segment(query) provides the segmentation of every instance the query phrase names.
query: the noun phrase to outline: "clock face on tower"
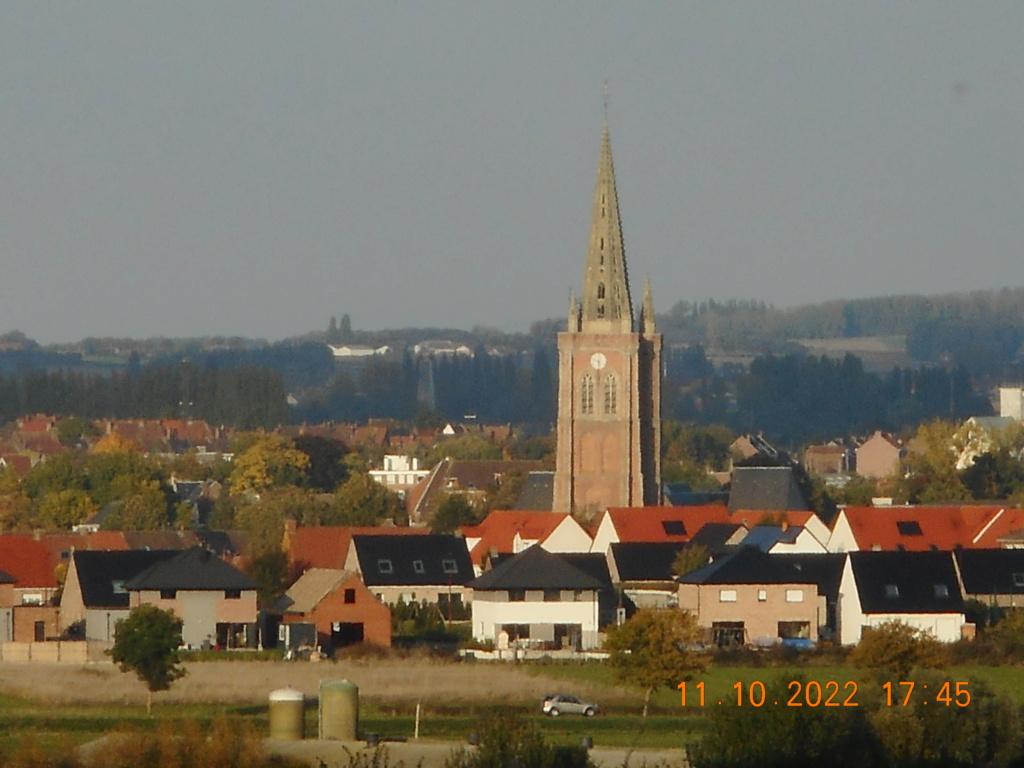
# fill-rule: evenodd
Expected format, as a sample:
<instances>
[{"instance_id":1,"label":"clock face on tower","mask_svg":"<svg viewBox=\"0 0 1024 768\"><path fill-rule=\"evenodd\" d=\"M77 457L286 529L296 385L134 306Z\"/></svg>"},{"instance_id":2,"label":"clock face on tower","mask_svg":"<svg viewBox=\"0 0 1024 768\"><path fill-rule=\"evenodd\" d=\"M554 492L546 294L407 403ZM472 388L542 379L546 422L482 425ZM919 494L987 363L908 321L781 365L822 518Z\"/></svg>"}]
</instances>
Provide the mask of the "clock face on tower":
<instances>
[{"instance_id":1,"label":"clock face on tower","mask_svg":"<svg viewBox=\"0 0 1024 768\"><path fill-rule=\"evenodd\" d=\"M596 370L600 370L604 368L607 362L606 356L602 353L598 352L591 355L590 362L591 366Z\"/></svg>"}]
</instances>

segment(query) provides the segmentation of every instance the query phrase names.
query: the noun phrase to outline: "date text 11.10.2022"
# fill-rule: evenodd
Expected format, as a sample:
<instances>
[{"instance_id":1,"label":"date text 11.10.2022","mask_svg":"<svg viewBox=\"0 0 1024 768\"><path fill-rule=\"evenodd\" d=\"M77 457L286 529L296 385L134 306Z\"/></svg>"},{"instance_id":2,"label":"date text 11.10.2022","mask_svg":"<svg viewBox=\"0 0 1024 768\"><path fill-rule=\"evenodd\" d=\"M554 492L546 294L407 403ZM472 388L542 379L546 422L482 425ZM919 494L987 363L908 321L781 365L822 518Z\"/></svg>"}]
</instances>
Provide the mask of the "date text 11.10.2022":
<instances>
[{"instance_id":1,"label":"date text 11.10.2022","mask_svg":"<svg viewBox=\"0 0 1024 768\"><path fill-rule=\"evenodd\" d=\"M860 705L857 701L858 684L852 680L842 683L835 681L818 682L794 680L787 684L788 700L768 701L765 685L756 680L750 683L736 682L733 686L736 706L747 706L760 707L765 705L797 707L855 707ZM924 705L931 703L941 706L967 707L971 701L968 681L948 682L930 685L904 681L896 683L888 682L881 687L886 696L886 706L907 706L917 701ZM681 693L681 705L703 707L707 704L705 682L701 681L694 684L681 683L676 687ZM714 703L722 705L724 701L720 700ZM688 687L690 694L688 702Z\"/></svg>"}]
</instances>

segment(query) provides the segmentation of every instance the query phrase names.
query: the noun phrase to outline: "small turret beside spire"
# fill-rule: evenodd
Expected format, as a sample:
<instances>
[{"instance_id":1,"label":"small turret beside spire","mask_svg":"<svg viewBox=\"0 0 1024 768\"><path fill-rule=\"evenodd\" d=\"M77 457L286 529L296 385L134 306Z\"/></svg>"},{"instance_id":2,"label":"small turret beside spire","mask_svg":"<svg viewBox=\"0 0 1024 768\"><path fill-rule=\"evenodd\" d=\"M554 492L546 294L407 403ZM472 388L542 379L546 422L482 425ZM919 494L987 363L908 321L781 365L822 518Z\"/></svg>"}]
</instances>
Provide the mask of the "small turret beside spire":
<instances>
[{"instance_id":1,"label":"small turret beside spire","mask_svg":"<svg viewBox=\"0 0 1024 768\"><path fill-rule=\"evenodd\" d=\"M645 280L643 300L641 311L640 326L641 324L640 332L645 335L656 334L655 316L649 278Z\"/></svg>"},{"instance_id":2,"label":"small turret beside spire","mask_svg":"<svg viewBox=\"0 0 1024 768\"><path fill-rule=\"evenodd\" d=\"M580 328L580 306L575 295L575 291L571 289L570 297L567 328L568 332L579 332Z\"/></svg>"}]
</instances>

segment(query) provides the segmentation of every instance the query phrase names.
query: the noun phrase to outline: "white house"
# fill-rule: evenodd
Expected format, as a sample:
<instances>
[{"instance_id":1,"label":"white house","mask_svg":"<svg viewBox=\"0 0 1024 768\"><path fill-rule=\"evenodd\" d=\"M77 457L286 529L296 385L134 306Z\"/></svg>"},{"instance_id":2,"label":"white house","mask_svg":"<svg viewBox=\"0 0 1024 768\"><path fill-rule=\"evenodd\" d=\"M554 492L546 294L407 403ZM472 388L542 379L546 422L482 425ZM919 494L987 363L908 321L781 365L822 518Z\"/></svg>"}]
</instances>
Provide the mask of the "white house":
<instances>
[{"instance_id":1,"label":"white house","mask_svg":"<svg viewBox=\"0 0 1024 768\"><path fill-rule=\"evenodd\" d=\"M506 560L470 583L473 590L472 627L474 638L482 642L493 641L499 649L510 647L589 650L598 647L599 606L598 595L601 582L539 546L534 546Z\"/></svg>"},{"instance_id":2,"label":"white house","mask_svg":"<svg viewBox=\"0 0 1024 768\"><path fill-rule=\"evenodd\" d=\"M926 631L942 642L955 642L961 638L965 622L964 605L952 553L939 551L866 551L848 553L840 584L838 628L840 640L845 645L857 644L865 627L876 627L888 621L897 621Z\"/></svg>"}]
</instances>

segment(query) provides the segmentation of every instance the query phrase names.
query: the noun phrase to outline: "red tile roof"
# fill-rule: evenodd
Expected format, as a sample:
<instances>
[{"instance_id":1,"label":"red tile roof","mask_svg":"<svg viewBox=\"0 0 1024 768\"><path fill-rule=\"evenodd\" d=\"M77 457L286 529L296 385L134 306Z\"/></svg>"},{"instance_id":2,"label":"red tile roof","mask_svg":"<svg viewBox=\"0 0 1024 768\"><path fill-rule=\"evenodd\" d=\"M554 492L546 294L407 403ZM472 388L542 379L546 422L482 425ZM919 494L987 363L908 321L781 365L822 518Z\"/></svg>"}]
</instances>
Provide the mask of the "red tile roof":
<instances>
[{"instance_id":1,"label":"red tile roof","mask_svg":"<svg viewBox=\"0 0 1024 768\"><path fill-rule=\"evenodd\" d=\"M743 510L730 514L726 505L713 504L687 507L675 506L623 508L610 508L606 511L613 523L620 542L687 542L707 523L729 523L740 524L750 528L766 522L774 522L783 519L791 525L805 525L814 515L813 511Z\"/></svg>"},{"instance_id":2,"label":"red tile roof","mask_svg":"<svg viewBox=\"0 0 1024 768\"><path fill-rule=\"evenodd\" d=\"M997 545L994 540L1002 533L1012 529L1013 522L1008 516L1004 524L996 525L992 521L1000 511L1000 506L954 506L870 507L847 507L843 511L860 550L879 549L885 551L903 549L910 551L920 551L932 549L950 550L960 547L972 548Z\"/></svg>"},{"instance_id":3,"label":"red tile roof","mask_svg":"<svg viewBox=\"0 0 1024 768\"><path fill-rule=\"evenodd\" d=\"M514 540L517 534L523 539L542 542L570 515L565 513L518 511L493 511L478 526L462 526L461 532L467 539L480 538L479 542L471 549L470 556L474 565L482 565L484 560L493 548L499 554L514 554Z\"/></svg>"},{"instance_id":4,"label":"red tile roof","mask_svg":"<svg viewBox=\"0 0 1024 768\"><path fill-rule=\"evenodd\" d=\"M14 577L18 588L56 588L58 584L56 573L57 562L53 559L50 549L43 541L36 539L32 534L2 534L0 538L0 569Z\"/></svg>"}]
</instances>

